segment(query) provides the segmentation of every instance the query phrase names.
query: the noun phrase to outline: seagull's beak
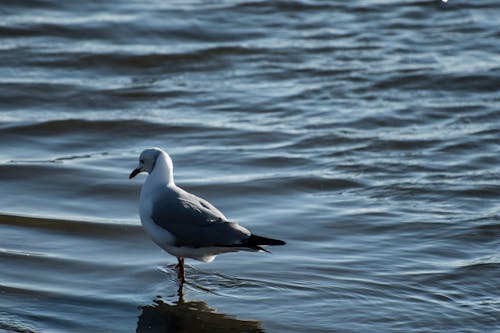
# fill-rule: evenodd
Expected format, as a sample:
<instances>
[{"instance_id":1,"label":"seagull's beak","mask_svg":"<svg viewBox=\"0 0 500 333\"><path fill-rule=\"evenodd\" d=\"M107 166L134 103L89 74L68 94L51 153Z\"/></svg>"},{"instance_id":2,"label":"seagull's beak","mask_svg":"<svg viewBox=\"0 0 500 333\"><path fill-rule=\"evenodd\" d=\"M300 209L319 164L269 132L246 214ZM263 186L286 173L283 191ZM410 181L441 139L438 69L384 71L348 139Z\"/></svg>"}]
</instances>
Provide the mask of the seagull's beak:
<instances>
[{"instance_id":1,"label":"seagull's beak","mask_svg":"<svg viewBox=\"0 0 500 333\"><path fill-rule=\"evenodd\" d=\"M141 172L142 171L141 168L137 168L133 170L129 176L129 179L131 179Z\"/></svg>"}]
</instances>

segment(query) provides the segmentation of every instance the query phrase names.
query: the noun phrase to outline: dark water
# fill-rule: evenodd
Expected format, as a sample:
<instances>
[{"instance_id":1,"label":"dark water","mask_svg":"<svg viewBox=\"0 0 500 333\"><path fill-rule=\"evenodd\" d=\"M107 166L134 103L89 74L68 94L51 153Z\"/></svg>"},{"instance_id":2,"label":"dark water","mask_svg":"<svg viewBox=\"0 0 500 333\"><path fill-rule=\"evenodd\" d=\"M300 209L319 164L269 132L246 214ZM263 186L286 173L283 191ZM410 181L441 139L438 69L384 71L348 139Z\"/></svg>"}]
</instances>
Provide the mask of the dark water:
<instances>
[{"instance_id":1,"label":"dark water","mask_svg":"<svg viewBox=\"0 0 500 333\"><path fill-rule=\"evenodd\" d=\"M343 332L500 332L500 33L498 1L285 1L1 1L0 9L0 332ZM178 300L174 259L157 248L144 234L138 220L138 194L144 176L130 182L127 178L141 151L149 146L161 146L172 155L178 184L212 202L229 216L257 233L287 240L287 246L274 249L273 254L239 253L220 256L211 264L189 262L184 301Z\"/></svg>"}]
</instances>

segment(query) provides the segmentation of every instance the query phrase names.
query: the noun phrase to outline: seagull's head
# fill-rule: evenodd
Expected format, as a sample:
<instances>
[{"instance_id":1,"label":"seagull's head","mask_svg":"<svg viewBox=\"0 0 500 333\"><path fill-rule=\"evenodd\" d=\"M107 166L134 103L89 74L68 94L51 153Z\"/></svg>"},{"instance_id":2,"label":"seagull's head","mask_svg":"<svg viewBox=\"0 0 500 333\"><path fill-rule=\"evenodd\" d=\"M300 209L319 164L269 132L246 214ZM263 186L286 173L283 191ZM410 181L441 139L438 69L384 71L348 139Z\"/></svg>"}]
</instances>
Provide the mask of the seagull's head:
<instances>
[{"instance_id":1,"label":"seagull's head","mask_svg":"<svg viewBox=\"0 0 500 333\"><path fill-rule=\"evenodd\" d=\"M129 179L131 179L141 172L151 173L155 167L157 160L160 156L165 160L170 167L171 168L172 163L169 157L166 152L165 152L159 148L150 148L143 151L140 155L139 159L139 163L135 169L130 173Z\"/></svg>"}]
</instances>

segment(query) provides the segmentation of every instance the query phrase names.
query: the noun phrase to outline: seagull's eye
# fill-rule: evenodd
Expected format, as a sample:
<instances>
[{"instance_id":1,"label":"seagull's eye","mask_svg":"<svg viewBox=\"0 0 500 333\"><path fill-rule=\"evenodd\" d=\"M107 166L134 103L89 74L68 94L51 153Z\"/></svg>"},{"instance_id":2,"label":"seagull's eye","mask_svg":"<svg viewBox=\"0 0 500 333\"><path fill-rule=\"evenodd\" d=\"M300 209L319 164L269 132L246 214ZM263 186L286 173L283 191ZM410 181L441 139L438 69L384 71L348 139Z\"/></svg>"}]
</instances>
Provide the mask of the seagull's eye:
<instances>
[{"instance_id":1,"label":"seagull's eye","mask_svg":"<svg viewBox=\"0 0 500 333\"><path fill-rule=\"evenodd\" d=\"M140 162L142 164L144 164L144 160L141 159Z\"/></svg>"}]
</instances>

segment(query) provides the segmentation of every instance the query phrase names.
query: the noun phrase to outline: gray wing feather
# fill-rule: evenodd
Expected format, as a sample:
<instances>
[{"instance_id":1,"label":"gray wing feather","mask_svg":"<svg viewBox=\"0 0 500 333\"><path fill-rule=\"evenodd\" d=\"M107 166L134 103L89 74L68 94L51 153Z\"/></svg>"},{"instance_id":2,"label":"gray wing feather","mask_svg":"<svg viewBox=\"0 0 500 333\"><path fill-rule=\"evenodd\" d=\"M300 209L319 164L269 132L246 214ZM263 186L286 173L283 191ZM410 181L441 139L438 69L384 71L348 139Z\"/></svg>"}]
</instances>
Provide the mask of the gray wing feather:
<instances>
[{"instance_id":1,"label":"gray wing feather","mask_svg":"<svg viewBox=\"0 0 500 333\"><path fill-rule=\"evenodd\" d=\"M232 246L241 244L243 240L249 237L251 233L246 229L235 223L227 221L226 217L216 208L205 200L187 192L179 188L172 189L166 187L158 196L157 200L153 203L152 218L155 223L168 231L176 237L177 246L201 247L218 246Z\"/></svg>"}]
</instances>

